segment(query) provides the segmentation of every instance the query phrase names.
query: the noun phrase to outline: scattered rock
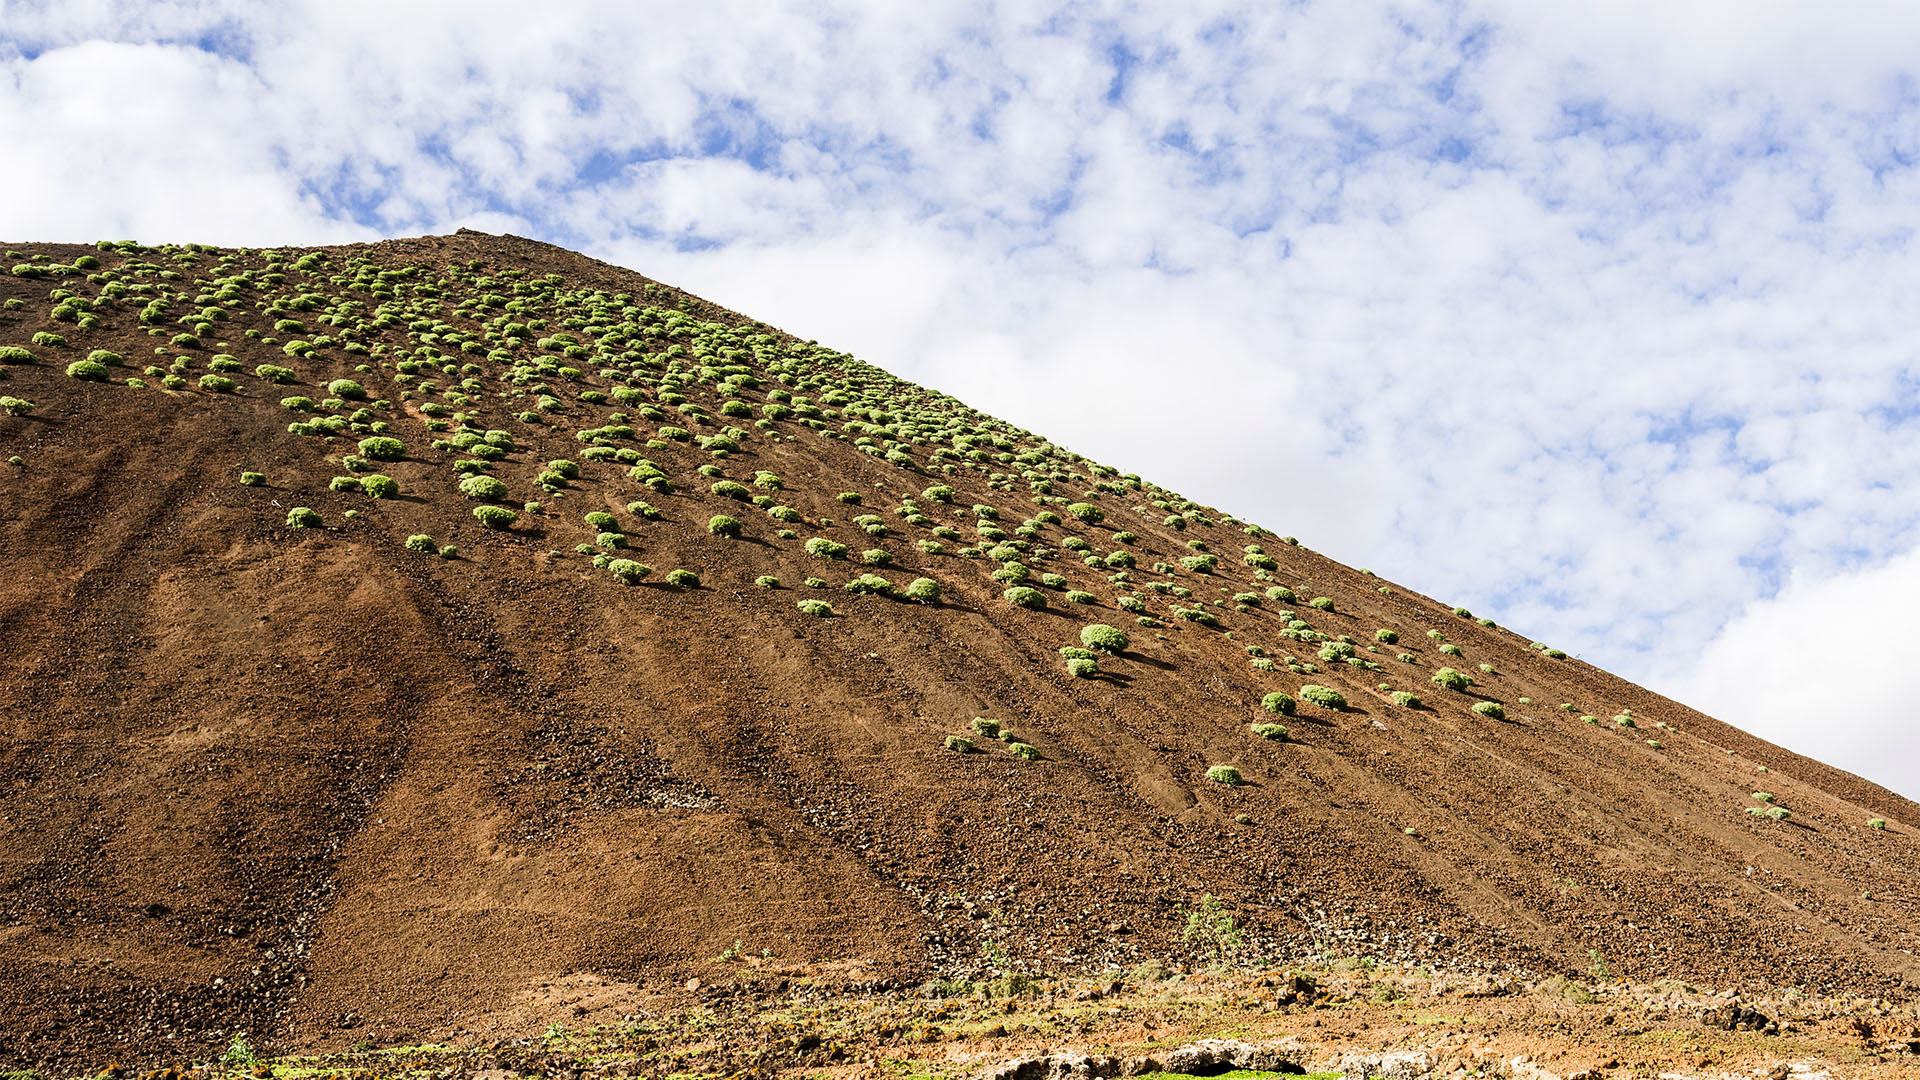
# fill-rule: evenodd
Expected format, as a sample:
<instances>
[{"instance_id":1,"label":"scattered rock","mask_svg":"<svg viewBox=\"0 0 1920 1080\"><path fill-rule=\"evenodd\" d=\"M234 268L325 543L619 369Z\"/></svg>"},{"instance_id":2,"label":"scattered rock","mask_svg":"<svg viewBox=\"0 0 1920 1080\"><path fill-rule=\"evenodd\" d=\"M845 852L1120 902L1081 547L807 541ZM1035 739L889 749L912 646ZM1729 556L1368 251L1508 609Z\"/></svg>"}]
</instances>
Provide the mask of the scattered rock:
<instances>
[{"instance_id":1,"label":"scattered rock","mask_svg":"<svg viewBox=\"0 0 1920 1080\"><path fill-rule=\"evenodd\" d=\"M1102 1080L1120 1075L1120 1063L1116 1058L1079 1054L1068 1051L1054 1051L1040 1056L1020 1058L1005 1062L981 1074L982 1080Z\"/></svg>"},{"instance_id":2,"label":"scattered rock","mask_svg":"<svg viewBox=\"0 0 1920 1080\"><path fill-rule=\"evenodd\" d=\"M1699 1023L1711 1029L1730 1031L1742 1030L1759 1032L1770 1035L1777 1034L1779 1030L1777 1023L1771 1018L1760 1012L1736 1001L1703 1009L1699 1015Z\"/></svg>"},{"instance_id":3,"label":"scattered rock","mask_svg":"<svg viewBox=\"0 0 1920 1080\"><path fill-rule=\"evenodd\" d=\"M1418 1050L1405 1050L1363 1054L1349 1054L1339 1059L1336 1069L1345 1073L1349 1080L1417 1080L1433 1071L1434 1061L1428 1053Z\"/></svg>"},{"instance_id":4,"label":"scattered rock","mask_svg":"<svg viewBox=\"0 0 1920 1080\"><path fill-rule=\"evenodd\" d=\"M1188 1075L1209 1076L1237 1069L1296 1073L1305 1071L1290 1052L1276 1047L1265 1047L1237 1040L1208 1039L1171 1051L1166 1060L1166 1071Z\"/></svg>"}]
</instances>

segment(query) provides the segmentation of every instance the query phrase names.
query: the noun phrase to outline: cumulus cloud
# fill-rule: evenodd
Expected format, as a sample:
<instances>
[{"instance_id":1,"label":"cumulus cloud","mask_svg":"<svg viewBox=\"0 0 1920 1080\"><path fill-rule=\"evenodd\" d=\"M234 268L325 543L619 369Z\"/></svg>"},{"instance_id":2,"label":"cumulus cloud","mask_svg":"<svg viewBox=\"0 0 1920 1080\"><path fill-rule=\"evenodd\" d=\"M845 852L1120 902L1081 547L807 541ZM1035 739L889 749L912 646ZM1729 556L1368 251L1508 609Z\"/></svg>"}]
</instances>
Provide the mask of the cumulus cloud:
<instances>
[{"instance_id":1,"label":"cumulus cloud","mask_svg":"<svg viewBox=\"0 0 1920 1080\"><path fill-rule=\"evenodd\" d=\"M1905 793L1920 792L1920 725L1913 722L1911 674L1920 666L1920 638L1913 633L1912 608L1920 593L1920 551L1912 551L1870 569L1819 579L1796 575L1776 596L1753 604L1727 624L1673 685L1688 703L1772 741L1791 747L1819 747L1823 760Z\"/></svg>"},{"instance_id":2,"label":"cumulus cloud","mask_svg":"<svg viewBox=\"0 0 1920 1080\"><path fill-rule=\"evenodd\" d=\"M1689 667L1722 628L1791 581L1832 580L1920 546L1920 414L1905 283L1920 207L1920 115L1910 70L1920 19L1909 6L1854 3L1843 18L1784 0L1539 5L1511 1L1155 5L714 3L696 11L581 2L529 23L496 4L17 2L6 5L0 133L26 162L0 211L7 236L293 242L477 227L529 233L637 267L951 393L1027 427L1656 685L1718 697ZM1812 731L1795 748L1826 753Z\"/></svg>"}]
</instances>

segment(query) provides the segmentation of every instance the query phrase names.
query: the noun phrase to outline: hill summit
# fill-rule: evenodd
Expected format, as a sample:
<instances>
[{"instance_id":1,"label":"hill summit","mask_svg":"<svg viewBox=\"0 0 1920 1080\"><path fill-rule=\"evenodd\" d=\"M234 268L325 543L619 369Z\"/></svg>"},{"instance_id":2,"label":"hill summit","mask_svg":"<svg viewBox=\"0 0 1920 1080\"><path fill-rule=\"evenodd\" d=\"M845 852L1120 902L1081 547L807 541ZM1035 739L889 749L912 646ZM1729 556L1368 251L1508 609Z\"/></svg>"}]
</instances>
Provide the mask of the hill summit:
<instances>
[{"instance_id":1,"label":"hill summit","mask_svg":"<svg viewBox=\"0 0 1920 1080\"><path fill-rule=\"evenodd\" d=\"M777 960L851 987L1333 957L1539 977L1605 968L1635 978L1905 995L1915 987L1920 807L1873 784L1773 746L1496 624L1076 453L859 361L625 270L526 239L461 234L317 249L12 244L0 286L0 917L0 1041L29 1062L210 1056L237 1030L267 1045L316 1046L501 1030L568 1017L554 987L592 983L603 1002L735 980L741 956Z\"/></svg>"}]
</instances>

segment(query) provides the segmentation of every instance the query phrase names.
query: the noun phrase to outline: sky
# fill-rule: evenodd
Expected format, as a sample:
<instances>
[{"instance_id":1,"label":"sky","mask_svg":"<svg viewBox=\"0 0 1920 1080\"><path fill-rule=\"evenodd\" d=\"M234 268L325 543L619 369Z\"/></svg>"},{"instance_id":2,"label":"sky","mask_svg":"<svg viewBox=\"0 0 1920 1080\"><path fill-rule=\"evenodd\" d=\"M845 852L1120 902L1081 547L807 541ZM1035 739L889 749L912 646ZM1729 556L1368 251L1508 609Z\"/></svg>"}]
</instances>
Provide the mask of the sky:
<instances>
[{"instance_id":1,"label":"sky","mask_svg":"<svg viewBox=\"0 0 1920 1080\"><path fill-rule=\"evenodd\" d=\"M933 387L1079 451L1528 634L1775 741L1920 798L1920 728L1901 678L1920 658L1903 617L1920 592L1920 338L1912 331L1920 196L1920 5L1854 0L1527 0L1115 3L571 3L417 2L0 2L0 141L14 163L0 182L0 239L299 244L476 229L536 237L635 268Z\"/></svg>"}]
</instances>

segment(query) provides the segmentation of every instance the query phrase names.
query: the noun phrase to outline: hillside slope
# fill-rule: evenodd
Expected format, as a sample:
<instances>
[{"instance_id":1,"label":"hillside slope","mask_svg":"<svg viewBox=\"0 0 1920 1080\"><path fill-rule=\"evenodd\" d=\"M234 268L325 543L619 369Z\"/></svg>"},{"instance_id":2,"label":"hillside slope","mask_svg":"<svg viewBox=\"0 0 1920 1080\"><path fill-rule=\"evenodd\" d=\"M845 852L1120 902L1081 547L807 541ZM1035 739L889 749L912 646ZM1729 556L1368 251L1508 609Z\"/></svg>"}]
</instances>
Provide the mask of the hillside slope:
<instances>
[{"instance_id":1,"label":"hillside slope","mask_svg":"<svg viewBox=\"0 0 1920 1080\"><path fill-rule=\"evenodd\" d=\"M623 270L529 240L467 233L311 251L13 244L0 285L1 456L0 648L0 1044L24 1061L84 1065L211 1053L236 1029L276 1046L324 1046L489 1030L558 1009L545 992L569 974L637 995L737 971L713 959L735 945L860 983L1201 959L1182 913L1211 893L1246 930L1242 958L1354 955L1544 974L1606 965L1625 976L1904 995L1920 984L1919 806L1550 650L834 353ZM1130 641L1077 676L1062 655L1091 623L1117 627ZM1472 677L1464 691L1433 684L1441 667ZM1306 685L1336 691L1344 707L1311 704ZM1781 642L1781 663L1811 662L1805 645Z\"/></svg>"}]
</instances>

